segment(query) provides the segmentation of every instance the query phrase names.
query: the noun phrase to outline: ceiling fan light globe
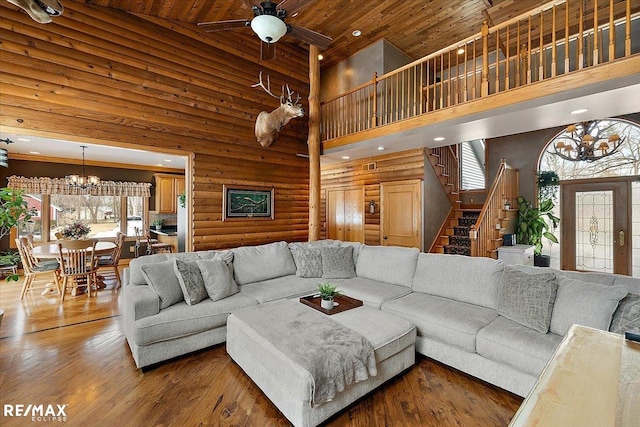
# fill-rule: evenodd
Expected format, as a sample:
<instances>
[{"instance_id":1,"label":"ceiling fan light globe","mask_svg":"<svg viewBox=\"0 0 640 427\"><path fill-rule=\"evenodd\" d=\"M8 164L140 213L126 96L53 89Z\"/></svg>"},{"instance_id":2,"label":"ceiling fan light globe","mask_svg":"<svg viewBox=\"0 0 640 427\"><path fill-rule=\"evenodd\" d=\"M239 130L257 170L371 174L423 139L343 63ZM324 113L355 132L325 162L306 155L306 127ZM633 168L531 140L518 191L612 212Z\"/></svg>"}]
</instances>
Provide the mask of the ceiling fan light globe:
<instances>
[{"instance_id":1,"label":"ceiling fan light globe","mask_svg":"<svg viewBox=\"0 0 640 427\"><path fill-rule=\"evenodd\" d=\"M253 18L251 22L251 27L261 40L269 44L277 42L287 31L287 25L280 19L271 15L260 15Z\"/></svg>"}]
</instances>

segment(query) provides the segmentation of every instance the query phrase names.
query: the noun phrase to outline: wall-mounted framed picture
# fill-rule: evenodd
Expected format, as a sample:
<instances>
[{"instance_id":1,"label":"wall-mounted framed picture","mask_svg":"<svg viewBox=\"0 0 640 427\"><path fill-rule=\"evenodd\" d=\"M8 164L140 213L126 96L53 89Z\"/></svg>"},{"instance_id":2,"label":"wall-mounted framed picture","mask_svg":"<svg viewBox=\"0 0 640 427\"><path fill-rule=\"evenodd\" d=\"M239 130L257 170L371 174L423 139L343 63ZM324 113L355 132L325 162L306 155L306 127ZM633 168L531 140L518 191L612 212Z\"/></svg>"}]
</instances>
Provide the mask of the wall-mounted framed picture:
<instances>
[{"instance_id":1,"label":"wall-mounted framed picture","mask_svg":"<svg viewBox=\"0 0 640 427\"><path fill-rule=\"evenodd\" d=\"M250 187L230 185L223 185L223 221L238 219L274 219L274 188L260 187Z\"/></svg>"}]
</instances>

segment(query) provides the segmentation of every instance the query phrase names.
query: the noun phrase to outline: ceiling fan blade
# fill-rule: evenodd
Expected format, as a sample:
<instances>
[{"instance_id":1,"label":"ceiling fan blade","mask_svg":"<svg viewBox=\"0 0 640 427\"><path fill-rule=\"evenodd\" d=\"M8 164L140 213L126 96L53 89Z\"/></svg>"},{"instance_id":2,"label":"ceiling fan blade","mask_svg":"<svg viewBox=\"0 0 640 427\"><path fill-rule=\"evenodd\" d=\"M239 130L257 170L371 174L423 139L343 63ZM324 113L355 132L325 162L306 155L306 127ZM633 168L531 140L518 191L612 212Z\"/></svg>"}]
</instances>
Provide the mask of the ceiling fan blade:
<instances>
[{"instance_id":1,"label":"ceiling fan blade","mask_svg":"<svg viewBox=\"0 0 640 427\"><path fill-rule=\"evenodd\" d=\"M288 17L293 17L293 15L299 12L304 7L317 1L318 0L282 0L277 7L279 9L286 9Z\"/></svg>"},{"instance_id":2,"label":"ceiling fan blade","mask_svg":"<svg viewBox=\"0 0 640 427\"><path fill-rule=\"evenodd\" d=\"M302 27L298 27L293 25L289 25L291 35L296 38L307 43L315 45L322 49L328 48L333 38L322 34Z\"/></svg>"},{"instance_id":3,"label":"ceiling fan blade","mask_svg":"<svg viewBox=\"0 0 640 427\"><path fill-rule=\"evenodd\" d=\"M266 43L263 41L261 41L261 60L270 60L275 59L275 53L276 45L273 43Z\"/></svg>"},{"instance_id":4,"label":"ceiling fan blade","mask_svg":"<svg viewBox=\"0 0 640 427\"><path fill-rule=\"evenodd\" d=\"M219 21L207 22L197 23L198 27L202 28L207 32L233 29L237 28L246 27L250 25L250 21L243 19L239 19L235 20L231 20Z\"/></svg>"}]
</instances>

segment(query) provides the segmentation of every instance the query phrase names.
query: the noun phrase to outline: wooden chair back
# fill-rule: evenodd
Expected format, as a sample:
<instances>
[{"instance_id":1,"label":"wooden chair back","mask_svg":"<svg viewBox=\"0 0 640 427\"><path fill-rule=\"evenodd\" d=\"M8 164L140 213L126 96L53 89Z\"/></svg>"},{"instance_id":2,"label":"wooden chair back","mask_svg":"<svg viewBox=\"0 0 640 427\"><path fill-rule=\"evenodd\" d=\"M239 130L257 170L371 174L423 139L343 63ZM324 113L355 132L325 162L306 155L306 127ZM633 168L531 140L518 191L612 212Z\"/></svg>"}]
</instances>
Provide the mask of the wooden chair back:
<instances>
[{"instance_id":1,"label":"wooden chair back","mask_svg":"<svg viewBox=\"0 0 640 427\"><path fill-rule=\"evenodd\" d=\"M20 256L22 265L23 265L23 269L25 274L31 274L33 271L33 267L34 265L32 259L31 251L28 246L28 242L25 237L21 237L15 239L16 246Z\"/></svg>"},{"instance_id":2,"label":"wooden chair back","mask_svg":"<svg viewBox=\"0 0 640 427\"><path fill-rule=\"evenodd\" d=\"M96 272L97 266L95 252L95 248L97 241L93 239L82 239L78 240L62 240L58 242L59 254L59 260L62 276L71 276L86 275Z\"/></svg>"}]
</instances>

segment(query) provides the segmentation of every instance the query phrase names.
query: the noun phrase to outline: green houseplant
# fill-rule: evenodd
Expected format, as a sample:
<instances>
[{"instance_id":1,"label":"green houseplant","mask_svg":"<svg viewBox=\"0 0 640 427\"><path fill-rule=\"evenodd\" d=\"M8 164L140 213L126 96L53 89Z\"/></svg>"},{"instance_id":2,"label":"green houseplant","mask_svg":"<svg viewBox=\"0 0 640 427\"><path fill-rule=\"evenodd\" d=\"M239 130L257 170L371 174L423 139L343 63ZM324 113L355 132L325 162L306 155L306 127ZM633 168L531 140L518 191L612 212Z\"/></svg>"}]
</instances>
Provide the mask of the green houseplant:
<instances>
[{"instance_id":1,"label":"green houseplant","mask_svg":"<svg viewBox=\"0 0 640 427\"><path fill-rule=\"evenodd\" d=\"M161 230L164 225L166 221L163 219L157 218L159 219L154 220L153 223L154 226L156 230Z\"/></svg>"},{"instance_id":2,"label":"green houseplant","mask_svg":"<svg viewBox=\"0 0 640 427\"><path fill-rule=\"evenodd\" d=\"M329 310L333 308L334 304L333 298L341 292L337 290L336 286L329 283L318 284L318 291L320 295L321 299L321 307Z\"/></svg>"},{"instance_id":3,"label":"green houseplant","mask_svg":"<svg viewBox=\"0 0 640 427\"><path fill-rule=\"evenodd\" d=\"M552 223L554 230L558 225L560 219L553 214L554 203L552 199L547 199L541 202L539 207L533 207L532 204L521 196L517 196L518 210L517 241L523 244L534 245L534 254L539 257L541 256L542 246L542 238L544 237L555 243L559 243L556 237L550 230L546 218Z\"/></svg>"},{"instance_id":4,"label":"green houseplant","mask_svg":"<svg viewBox=\"0 0 640 427\"><path fill-rule=\"evenodd\" d=\"M24 192L5 187L0 189L0 239L9 235L13 227L18 227L25 222L30 220L32 216L32 210L28 207L28 203L23 197ZM9 266L16 265L19 259L14 253L6 253L0 257L0 264L4 266ZM8 281L17 281L20 277L16 274L9 274L6 279Z\"/></svg>"},{"instance_id":5,"label":"green houseplant","mask_svg":"<svg viewBox=\"0 0 640 427\"><path fill-rule=\"evenodd\" d=\"M553 200L554 204L557 202L557 191L560 184L560 180L558 174L554 171L539 171L537 174L538 180L537 185L538 183L539 200L542 201L549 199Z\"/></svg>"}]
</instances>

